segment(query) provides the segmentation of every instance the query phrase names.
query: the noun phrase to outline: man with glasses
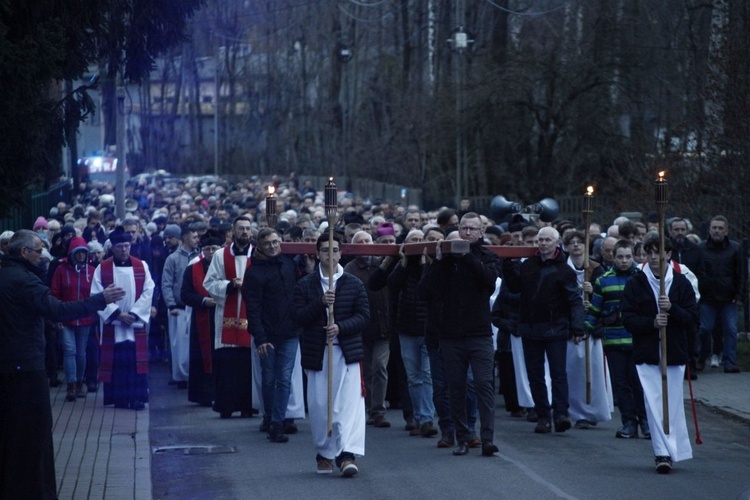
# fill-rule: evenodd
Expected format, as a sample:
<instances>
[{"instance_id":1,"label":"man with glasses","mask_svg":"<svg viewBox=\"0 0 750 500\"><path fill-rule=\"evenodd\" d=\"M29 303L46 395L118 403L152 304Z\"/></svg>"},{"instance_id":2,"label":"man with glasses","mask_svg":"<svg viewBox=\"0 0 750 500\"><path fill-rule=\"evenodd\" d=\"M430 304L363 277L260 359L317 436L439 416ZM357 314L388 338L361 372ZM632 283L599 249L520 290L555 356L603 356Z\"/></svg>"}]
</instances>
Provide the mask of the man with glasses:
<instances>
[{"instance_id":1,"label":"man with glasses","mask_svg":"<svg viewBox=\"0 0 750 500\"><path fill-rule=\"evenodd\" d=\"M388 382L389 343L391 326L389 305L390 299L388 287L376 291L366 288L370 310L370 319L363 333L363 337L365 357L363 365L366 393L366 406L368 414L367 424L380 428L388 428L392 425L385 417L386 412L385 399ZM358 256L344 267L345 272L351 273L365 283L369 282L370 277L376 272L381 262L380 257L370 256ZM364 231L360 231L353 236L352 244L373 244L371 233Z\"/></svg>"},{"instance_id":2,"label":"man with glasses","mask_svg":"<svg viewBox=\"0 0 750 500\"><path fill-rule=\"evenodd\" d=\"M242 293L247 312L248 326L261 365L261 388L264 413L261 430L267 432L270 442L283 443L289 441L285 433L294 433L297 429L286 415L292 389L292 376L299 345L299 327L293 322L289 313L292 303L296 280L295 265L292 258L281 253L281 238L275 229L265 228L258 233L258 245L253 252L252 265L248 267L243 278Z\"/></svg>"},{"instance_id":3,"label":"man with glasses","mask_svg":"<svg viewBox=\"0 0 750 500\"><path fill-rule=\"evenodd\" d=\"M127 295L121 300L111 304L104 310L99 312L102 333L100 369L99 378L104 384L103 405L113 404L117 408L127 408L135 410L143 410L148 399L148 387L147 383L148 363L147 327L152 315L152 297L155 286L150 274L148 264L130 255L132 236L119 226L109 235L113 256L105 260L96 268L91 288L91 294L100 292L113 283L125 289Z\"/></svg>"},{"instance_id":4,"label":"man with glasses","mask_svg":"<svg viewBox=\"0 0 750 500\"><path fill-rule=\"evenodd\" d=\"M316 272L307 275L297 282L291 316L303 329L301 334L302 364L308 377L307 396L311 432L316 449L317 474L332 474L334 461L344 477L352 477L358 473L354 455L363 456L365 451L365 405L362 385L360 363L364 358L362 333L367 326L370 315L368 300L364 285L357 277L345 272L339 264L341 240L337 234L331 242L328 235L321 235L316 242L317 256L320 263ZM328 397L332 398L332 434L328 436L327 425ZM333 323L327 323L328 308L335 305ZM329 373L328 363L330 363L332 394L328 395ZM326 349L329 340L333 345L332 349Z\"/></svg>"},{"instance_id":5,"label":"man with glasses","mask_svg":"<svg viewBox=\"0 0 750 500\"><path fill-rule=\"evenodd\" d=\"M568 385L566 369L567 341L571 337L580 342L583 337L584 310L575 272L567 265L565 255L558 246L560 238L558 231L551 227L543 227L538 234L538 253L517 265L509 258L503 264L503 278L511 292L520 292L520 314L518 331L523 341L524 356L531 390L538 419L534 433L549 433L551 429L551 410L554 409L554 424L556 432L564 432L572 427L568 413ZM552 386L552 408L550 406L545 378L545 354L548 360Z\"/></svg>"},{"instance_id":6,"label":"man with glasses","mask_svg":"<svg viewBox=\"0 0 750 500\"><path fill-rule=\"evenodd\" d=\"M0 321L3 327L0 331L0 431L0 498L56 498L56 483L52 434L53 423L45 361L44 320L67 321L90 316L110 303L122 299L126 293L123 289L113 286L84 300L63 303L52 296L48 287L44 284L42 271L38 266L44 246L40 237L31 230L19 230L11 237L0 267Z\"/></svg>"},{"instance_id":7,"label":"man with glasses","mask_svg":"<svg viewBox=\"0 0 750 500\"><path fill-rule=\"evenodd\" d=\"M425 266L423 277L419 284L420 294L432 304L430 310L438 315L434 322L438 327L439 344L443 357L450 394L451 409L456 431L457 446L452 453L457 456L467 455L469 449L470 430L468 426L466 397L468 371L470 366L473 373L481 426L482 456L491 456L499 450L494 443L494 349L491 325L489 300L495 289L499 271L499 259L495 254L482 246L484 227L478 214L470 212L462 217L459 223L459 237L470 244L468 253L443 255L437 242L435 260Z\"/></svg>"}]
</instances>

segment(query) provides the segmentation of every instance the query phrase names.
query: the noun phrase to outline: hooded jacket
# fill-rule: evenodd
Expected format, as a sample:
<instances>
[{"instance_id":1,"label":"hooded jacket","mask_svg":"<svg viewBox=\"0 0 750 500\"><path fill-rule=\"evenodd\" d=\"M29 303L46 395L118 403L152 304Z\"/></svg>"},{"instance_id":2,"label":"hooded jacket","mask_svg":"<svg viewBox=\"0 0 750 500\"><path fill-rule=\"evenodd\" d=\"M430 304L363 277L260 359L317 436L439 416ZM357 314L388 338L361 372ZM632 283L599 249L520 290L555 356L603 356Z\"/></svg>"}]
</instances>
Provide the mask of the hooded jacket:
<instances>
[{"instance_id":1,"label":"hooded jacket","mask_svg":"<svg viewBox=\"0 0 750 500\"><path fill-rule=\"evenodd\" d=\"M56 268L51 281L51 295L63 302L68 302L82 300L89 297L95 268L88 264L88 248L84 239L80 237L75 237L70 240L66 259ZM90 326L94 324L95 320L94 315L64 322L65 326L75 327L80 326ZM73 254L79 251L85 251L87 258L82 264L76 263Z\"/></svg>"}]
</instances>

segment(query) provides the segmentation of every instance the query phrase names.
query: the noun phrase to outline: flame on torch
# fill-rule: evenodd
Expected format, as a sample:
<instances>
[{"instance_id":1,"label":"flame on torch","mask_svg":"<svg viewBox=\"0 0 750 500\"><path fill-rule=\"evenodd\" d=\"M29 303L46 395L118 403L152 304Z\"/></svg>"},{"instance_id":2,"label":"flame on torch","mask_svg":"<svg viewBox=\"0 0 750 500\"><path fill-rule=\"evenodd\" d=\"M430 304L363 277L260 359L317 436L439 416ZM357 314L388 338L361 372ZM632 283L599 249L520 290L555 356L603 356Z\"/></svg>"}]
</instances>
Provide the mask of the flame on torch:
<instances>
[{"instance_id":1,"label":"flame on torch","mask_svg":"<svg viewBox=\"0 0 750 500\"><path fill-rule=\"evenodd\" d=\"M661 171L658 173L659 181L661 182L663 181L666 173L666 171Z\"/></svg>"},{"instance_id":2,"label":"flame on torch","mask_svg":"<svg viewBox=\"0 0 750 500\"><path fill-rule=\"evenodd\" d=\"M270 195L274 195L275 191L275 187L272 185L271 184L268 188L268 194Z\"/></svg>"},{"instance_id":3,"label":"flame on torch","mask_svg":"<svg viewBox=\"0 0 750 500\"><path fill-rule=\"evenodd\" d=\"M586 194L589 196L592 196L594 191L594 187L592 186L588 186L586 190Z\"/></svg>"}]
</instances>

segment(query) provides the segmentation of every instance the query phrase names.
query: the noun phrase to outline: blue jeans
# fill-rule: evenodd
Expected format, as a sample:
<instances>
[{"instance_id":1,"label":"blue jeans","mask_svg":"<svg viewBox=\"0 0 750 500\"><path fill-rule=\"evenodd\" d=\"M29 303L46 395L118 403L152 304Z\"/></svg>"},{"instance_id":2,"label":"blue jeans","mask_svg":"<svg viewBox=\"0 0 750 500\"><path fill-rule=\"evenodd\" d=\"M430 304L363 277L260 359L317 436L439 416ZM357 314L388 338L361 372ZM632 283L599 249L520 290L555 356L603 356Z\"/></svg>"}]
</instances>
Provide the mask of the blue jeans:
<instances>
[{"instance_id":1,"label":"blue jeans","mask_svg":"<svg viewBox=\"0 0 750 500\"><path fill-rule=\"evenodd\" d=\"M63 326L63 346L64 352L63 365L67 384L70 383L84 382L84 374L86 366L86 348L91 326L77 326L75 327Z\"/></svg>"},{"instance_id":2,"label":"blue jeans","mask_svg":"<svg viewBox=\"0 0 750 500\"><path fill-rule=\"evenodd\" d=\"M284 419L289 400L291 389L291 378L299 342L297 337L273 342L274 349L267 349L266 357L260 357L262 372L262 394L265 412L265 419L270 418L270 423L282 425Z\"/></svg>"},{"instance_id":3,"label":"blue jeans","mask_svg":"<svg viewBox=\"0 0 750 500\"><path fill-rule=\"evenodd\" d=\"M414 420L419 426L432 421L435 410L433 402L433 388L430 370L430 362L423 336L413 336L400 334L400 341L402 358L407 376L408 388L414 411Z\"/></svg>"},{"instance_id":4,"label":"blue jeans","mask_svg":"<svg viewBox=\"0 0 750 500\"><path fill-rule=\"evenodd\" d=\"M723 336L723 344L722 365L725 367L734 366L736 359L737 333L737 305L732 303L708 304L702 301L700 304L700 339L701 345L699 358L704 361L711 356L711 344L712 336L718 313L721 317Z\"/></svg>"}]
</instances>

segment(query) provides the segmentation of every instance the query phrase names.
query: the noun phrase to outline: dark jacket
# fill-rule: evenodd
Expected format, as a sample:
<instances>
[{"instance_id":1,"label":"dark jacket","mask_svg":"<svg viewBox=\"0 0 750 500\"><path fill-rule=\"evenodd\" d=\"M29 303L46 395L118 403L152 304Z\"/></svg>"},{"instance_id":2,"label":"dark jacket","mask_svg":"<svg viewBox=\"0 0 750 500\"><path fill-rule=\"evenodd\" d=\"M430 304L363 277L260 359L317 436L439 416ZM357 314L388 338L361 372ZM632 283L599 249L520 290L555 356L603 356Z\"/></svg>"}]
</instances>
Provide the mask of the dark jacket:
<instances>
[{"instance_id":1,"label":"dark jacket","mask_svg":"<svg viewBox=\"0 0 750 500\"><path fill-rule=\"evenodd\" d=\"M10 373L18 371L36 371L45 369L45 353L44 320L67 321L92 315L106 306L103 294L96 294L82 301L62 302L51 295L50 290L42 281L43 272L24 259L4 256L0 268L0 346L0 373Z\"/></svg>"},{"instance_id":2,"label":"dark jacket","mask_svg":"<svg viewBox=\"0 0 750 500\"><path fill-rule=\"evenodd\" d=\"M406 268L400 264L396 265L388 277L388 287L391 293L395 295L398 306L396 317L395 329L396 333L412 336L424 336L427 319L427 301L417 296L417 287L423 272L423 266L420 262L421 256L409 256Z\"/></svg>"},{"instance_id":3,"label":"dark jacket","mask_svg":"<svg viewBox=\"0 0 750 500\"><path fill-rule=\"evenodd\" d=\"M252 262L246 269L241 290L246 307L248 323L248 330L254 338L256 347L266 343L298 337L300 330L298 326L292 319L290 311L294 297L294 292L296 281L296 267L291 257L283 254L272 258L260 258L256 249Z\"/></svg>"},{"instance_id":4,"label":"dark jacket","mask_svg":"<svg viewBox=\"0 0 750 500\"><path fill-rule=\"evenodd\" d=\"M742 251L739 244L726 238L719 244L710 239L699 244L700 254L697 269L692 269L698 278L701 301L710 304L728 303L734 301L741 301L744 296L744 280Z\"/></svg>"},{"instance_id":5,"label":"dark jacket","mask_svg":"<svg viewBox=\"0 0 750 500\"><path fill-rule=\"evenodd\" d=\"M302 368L318 371L323 370L323 356L327 345L325 329L328 309L322 301L323 290L320 281L320 273L317 267L315 271L302 278L295 287L293 304L290 312L293 320L303 329L300 338ZM337 342L342 350L347 364L355 363L364 359L362 332L366 327L370 317L367 295L363 283L352 274L344 273L336 282L334 312L334 321L339 327Z\"/></svg>"},{"instance_id":6,"label":"dark jacket","mask_svg":"<svg viewBox=\"0 0 750 500\"><path fill-rule=\"evenodd\" d=\"M376 291L374 291L366 287L366 291L370 310L370 319L363 333L364 339L372 341L389 339L391 330L390 321L390 294L387 288ZM357 257L345 266L344 270L360 279L364 283L368 283L369 279L376 271L381 261L378 257Z\"/></svg>"},{"instance_id":7,"label":"dark jacket","mask_svg":"<svg viewBox=\"0 0 750 500\"><path fill-rule=\"evenodd\" d=\"M505 281L503 281L499 294L494 303L491 313L492 324L498 328L497 346L497 350L501 352L511 352L511 335L518 336L518 324L520 317L520 293L514 293L509 290Z\"/></svg>"},{"instance_id":8,"label":"dark jacket","mask_svg":"<svg viewBox=\"0 0 750 500\"><path fill-rule=\"evenodd\" d=\"M633 336L633 356L635 364L659 365L659 329L654 327L654 320L657 313L657 304L646 274L642 272L632 277L625 285L621 302L621 312L624 326ZM693 288L685 276L674 272L673 281L668 294L671 304L668 324L666 328L667 342L667 365L684 365L688 360L688 346L687 335L692 332L699 316Z\"/></svg>"},{"instance_id":9,"label":"dark jacket","mask_svg":"<svg viewBox=\"0 0 750 500\"><path fill-rule=\"evenodd\" d=\"M504 280L510 292L520 293L520 314L518 330L521 337L541 340L562 339L583 335L584 311L575 271L567 265L566 256L558 249L554 257L543 261L538 254L526 260L517 269L509 258L504 263Z\"/></svg>"},{"instance_id":10,"label":"dark jacket","mask_svg":"<svg viewBox=\"0 0 750 500\"><path fill-rule=\"evenodd\" d=\"M499 273L499 259L494 253L478 244L473 244L468 253L463 255L444 255L441 260L436 260L424 266L423 276L419 283L418 293L430 303L430 312L438 317L429 323L438 327L437 334L439 338L455 338L492 335L489 300L494 291Z\"/></svg>"},{"instance_id":11,"label":"dark jacket","mask_svg":"<svg viewBox=\"0 0 750 500\"><path fill-rule=\"evenodd\" d=\"M679 242L673 239L672 240L673 249L672 252L672 260L684 265L689 269L695 273L699 264L700 256L701 251L699 245L686 238Z\"/></svg>"}]
</instances>

